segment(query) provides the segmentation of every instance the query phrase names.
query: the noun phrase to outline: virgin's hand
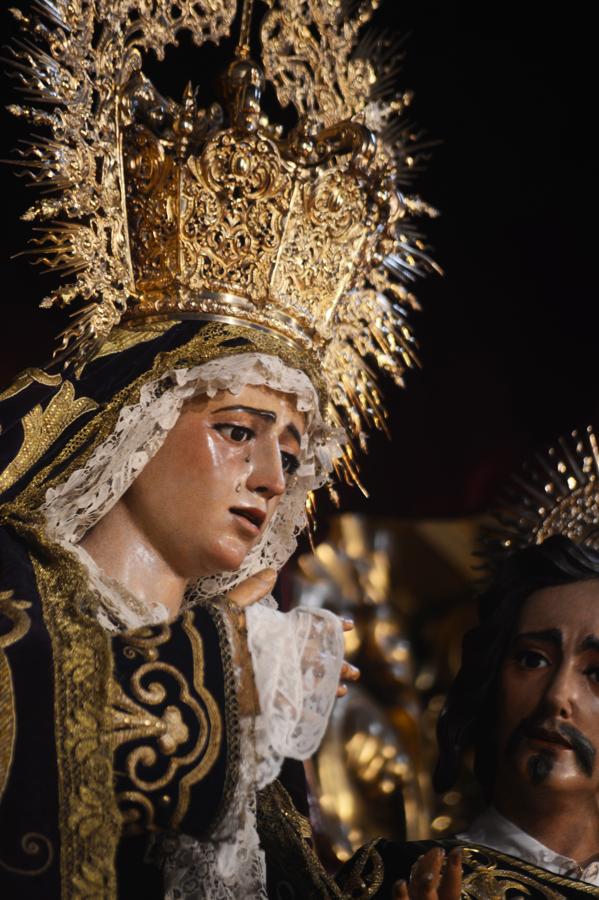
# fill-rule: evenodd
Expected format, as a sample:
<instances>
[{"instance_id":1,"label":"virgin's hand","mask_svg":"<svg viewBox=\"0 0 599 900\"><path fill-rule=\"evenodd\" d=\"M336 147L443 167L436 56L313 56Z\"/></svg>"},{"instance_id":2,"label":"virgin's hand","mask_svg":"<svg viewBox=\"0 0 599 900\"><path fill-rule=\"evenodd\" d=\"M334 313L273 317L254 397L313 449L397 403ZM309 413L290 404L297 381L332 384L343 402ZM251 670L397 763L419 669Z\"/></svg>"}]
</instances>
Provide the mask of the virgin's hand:
<instances>
[{"instance_id":1,"label":"virgin's hand","mask_svg":"<svg viewBox=\"0 0 599 900\"><path fill-rule=\"evenodd\" d=\"M344 660L340 674L340 683L337 692L337 697L341 697L346 695L348 691L348 685L344 682L354 682L358 680L360 676L360 670L355 666ZM354 627L354 622L350 619L342 619L344 632L351 631Z\"/></svg>"},{"instance_id":2,"label":"virgin's hand","mask_svg":"<svg viewBox=\"0 0 599 900\"><path fill-rule=\"evenodd\" d=\"M446 856L444 851L440 848L433 848L418 859L411 871L409 884L404 881L397 882L394 887L393 900L460 900L462 883L462 854L460 848L455 848Z\"/></svg>"},{"instance_id":3,"label":"virgin's hand","mask_svg":"<svg viewBox=\"0 0 599 900\"><path fill-rule=\"evenodd\" d=\"M259 601L268 595L271 591L276 581L277 574L274 569L265 569L256 573L235 587L227 594L227 598L230 603L239 608L244 609Z\"/></svg>"}]
</instances>

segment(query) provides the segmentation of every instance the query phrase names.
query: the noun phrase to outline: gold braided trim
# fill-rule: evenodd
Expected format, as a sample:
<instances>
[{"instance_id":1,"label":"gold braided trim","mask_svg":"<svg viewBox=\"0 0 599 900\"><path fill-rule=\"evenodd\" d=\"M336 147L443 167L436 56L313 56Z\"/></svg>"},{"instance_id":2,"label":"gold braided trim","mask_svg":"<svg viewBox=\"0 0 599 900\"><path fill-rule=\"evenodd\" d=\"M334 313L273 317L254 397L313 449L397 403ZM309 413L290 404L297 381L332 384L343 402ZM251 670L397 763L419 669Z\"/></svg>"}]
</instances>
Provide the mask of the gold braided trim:
<instances>
[{"instance_id":1,"label":"gold braided trim","mask_svg":"<svg viewBox=\"0 0 599 900\"><path fill-rule=\"evenodd\" d=\"M51 562L42 561L32 554L32 561L42 602L43 617L51 639L54 667L54 700L55 734L59 784L59 825L61 840L61 900L116 900L117 888L114 861L120 833L120 819L113 788L112 754L107 742L103 742L111 665L110 640L99 624L80 612L80 600L86 590L86 578L83 569L72 556L55 545L47 547L39 530L22 526L18 530L43 548L45 561L51 549Z\"/></svg>"},{"instance_id":2,"label":"gold braided trim","mask_svg":"<svg viewBox=\"0 0 599 900\"><path fill-rule=\"evenodd\" d=\"M238 783L241 754L240 737L240 716L236 674L232 651L232 641L223 610L212 601L204 601L201 605L207 610L216 628L218 637L223 671L225 702L225 733L227 742L226 753L226 768L224 788L220 803L211 822L211 829L214 830L220 825L232 802L235 789Z\"/></svg>"},{"instance_id":3,"label":"gold braided trim","mask_svg":"<svg viewBox=\"0 0 599 900\"><path fill-rule=\"evenodd\" d=\"M259 352L280 357L285 364L306 372L317 389L321 380L312 370L312 363L306 354L281 342L269 334L263 333L249 327L235 326L214 323L206 326L183 345L173 350L157 354L152 366L115 395L98 414L73 436L54 460L39 472L14 500L0 507L0 517L15 518L31 521L37 509L42 505L46 490L53 485L66 481L72 472L83 467L95 450L114 431L122 406L138 403L142 386L159 378L173 369L196 366L221 356L226 357L251 352ZM222 342L242 338L251 343L235 347L223 347ZM60 468L59 474L53 477L51 473ZM62 468L63 464L69 460L69 464ZM320 396L321 405L324 399Z\"/></svg>"},{"instance_id":4,"label":"gold braided trim","mask_svg":"<svg viewBox=\"0 0 599 900\"><path fill-rule=\"evenodd\" d=\"M258 793L258 828L261 844L268 858L272 857L286 873L303 900L344 900L344 895L334 881L326 872L308 841L312 836L310 822L296 810L286 790L277 780Z\"/></svg>"},{"instance_id":5,"label":"gold braided trim","mask_svg":"<svg viewBox=\"0 0 599 900\"><path fill-rule=\"evenodd\" d=\"M588 883L559 875L525 862L518 858L480 845L462 845L464 857L464 863L473 867L474 873L481 872L495 879L504 878L515 878L520 871L534 877L536 882L542 882L534 885L541 891L543 880L557 886L579 891L599 897L599 888ZM506 864L514 868L510 870L497 870L496 865L497 861Z\"/></svg>"}]
</instances>

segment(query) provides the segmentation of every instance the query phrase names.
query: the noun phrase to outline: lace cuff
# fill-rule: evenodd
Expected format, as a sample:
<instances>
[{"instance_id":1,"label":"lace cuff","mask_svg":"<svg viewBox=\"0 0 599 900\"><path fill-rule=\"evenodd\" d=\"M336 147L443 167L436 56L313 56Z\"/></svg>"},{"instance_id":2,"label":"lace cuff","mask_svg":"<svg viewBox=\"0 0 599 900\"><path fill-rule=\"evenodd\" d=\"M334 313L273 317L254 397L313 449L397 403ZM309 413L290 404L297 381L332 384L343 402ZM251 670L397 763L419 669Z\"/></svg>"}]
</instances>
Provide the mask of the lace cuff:
<instances>
[{"instance_id":1,"label":"lace cuff","mask_svg":"<svg viewBox=\"0 0 599 900\"><path fill-rule=\"evenodd\" d=\"M325 610L299 608L289 613L283 613L262 603L251 606L246 612L248 642L253 664L255 681L260 703L260 712L257 717L255 736L258 761L258 789L276 779L284 757L302 760L309 758L317 750L325 731L336 694L344 652L342 620Z\"/></svg>"}]
</instances>

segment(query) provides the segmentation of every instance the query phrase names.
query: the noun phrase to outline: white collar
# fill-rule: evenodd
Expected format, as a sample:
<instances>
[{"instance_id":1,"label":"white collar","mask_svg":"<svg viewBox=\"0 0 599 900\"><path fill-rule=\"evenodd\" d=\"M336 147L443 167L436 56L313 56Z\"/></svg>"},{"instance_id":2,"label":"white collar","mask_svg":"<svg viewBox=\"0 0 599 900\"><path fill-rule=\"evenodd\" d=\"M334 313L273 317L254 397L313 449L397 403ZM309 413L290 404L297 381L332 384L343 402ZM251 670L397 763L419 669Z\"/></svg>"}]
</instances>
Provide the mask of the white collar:
<instances>
[{"instance_id":1,"label":"white collar","mask_svg":"<svg viewBox=\"0 0 599 900\"><path fill-rule=\"evenodd\" d=\"M592 861L584 868L574 860L555 852L542 844L499 813L492 805L476 819L467 830L456 836L460 841L479 844L516 857L553 873L599 886L599 861Z\"/></svg>"}]
</instances>

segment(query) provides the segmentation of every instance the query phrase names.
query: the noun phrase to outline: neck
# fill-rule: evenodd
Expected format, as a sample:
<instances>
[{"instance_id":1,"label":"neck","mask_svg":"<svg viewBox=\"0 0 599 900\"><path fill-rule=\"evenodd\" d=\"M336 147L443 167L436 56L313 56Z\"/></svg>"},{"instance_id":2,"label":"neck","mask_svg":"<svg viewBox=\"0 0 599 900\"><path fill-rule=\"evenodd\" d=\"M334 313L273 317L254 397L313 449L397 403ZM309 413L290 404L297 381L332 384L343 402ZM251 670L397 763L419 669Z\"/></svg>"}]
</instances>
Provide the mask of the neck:
<instances>
[{"instance_id":1,"label":"neck","mask_svg":"<svg viewBox=\"0 0 599 900\"><path fill-rule=\"evenodd\" d=\"M121 500L82 538L81 545L105 574L116 580L133 595L149 606L158 602L165 606L174 617L179 612L188 580L176 572L156 549L130 513L126 504Z\"/></svg>"},{"instance_id":2,"label":"neck","mask_svg":"<svg viewBox=\"0 0 599 900\"><path fill-rule=\"evenodd\" d=\"M518 785L518 791L510 790L497 784L494 801L495 807L501 814L539 842L556 853L570 858L581 864L599 856L599 805L596 797L591 793L545 790L532 786L522 791L522 785Z\"/></svg>"}]
</instances>

